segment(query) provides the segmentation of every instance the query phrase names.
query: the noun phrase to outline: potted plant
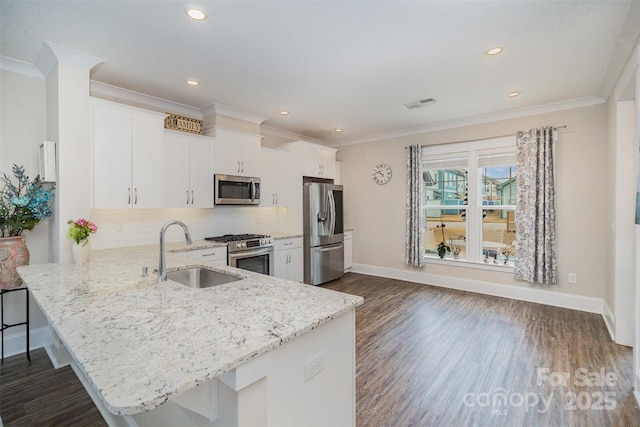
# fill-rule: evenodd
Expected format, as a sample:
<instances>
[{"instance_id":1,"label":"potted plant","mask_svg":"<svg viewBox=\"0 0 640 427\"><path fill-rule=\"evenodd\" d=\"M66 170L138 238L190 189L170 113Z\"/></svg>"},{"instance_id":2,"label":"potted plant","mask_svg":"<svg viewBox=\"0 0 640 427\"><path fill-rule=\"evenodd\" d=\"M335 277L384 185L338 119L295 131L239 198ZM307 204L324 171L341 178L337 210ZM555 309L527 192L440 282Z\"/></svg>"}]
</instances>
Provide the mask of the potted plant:
<instances>
[{"instance_id":1,"label":"potted plant","mask_svg":"<svg viewBox=\"0 0 640 427\"><path fill-rule=\"evenodd\" d=\"M42 220L50 217L53 213L50 206L53 195L54 187L46 185L38 175L31 182L26 174L23 166L18 166L14 164L12 168L12 172L15 184L8 175L3 173L1 180L4 185L0 193L0 288L10 288L19 286L22 282L16 272L16 267L29 264L29 252L23 235L23 230L31 230Z\"/></svg>"},{"instance_id":2,"label":"potted plant","mask_svg":"<svg viewBox=\"0 0 640 427\"><path fill-rule=\"evenodd\" d=\"M446 226L445 224L441 222L441 224L435 226L440 229L441 229L442 235L442 241L438 244L437 248L437 252L440 258L442 259L446 256L446 252L450 252L450 248L447 244L446 246L445 240L444 229Z\"/></svg>"},{"instance_id":3,"label":"potted plant","mask_svg":"<svg viewBox=\"0 0 640 427\"><path fill-rule=\"evenodd\" d=\"M68 223L70 225L67 235L67 237L71 239L75 242L72 246L72 255L75 264L83 264L88 261L90 252L89 238L90 234L93 234L97 232L97 227L94 223L83 218L79 218L77 221L69 220Z\"/></svg>"}]
</instances>

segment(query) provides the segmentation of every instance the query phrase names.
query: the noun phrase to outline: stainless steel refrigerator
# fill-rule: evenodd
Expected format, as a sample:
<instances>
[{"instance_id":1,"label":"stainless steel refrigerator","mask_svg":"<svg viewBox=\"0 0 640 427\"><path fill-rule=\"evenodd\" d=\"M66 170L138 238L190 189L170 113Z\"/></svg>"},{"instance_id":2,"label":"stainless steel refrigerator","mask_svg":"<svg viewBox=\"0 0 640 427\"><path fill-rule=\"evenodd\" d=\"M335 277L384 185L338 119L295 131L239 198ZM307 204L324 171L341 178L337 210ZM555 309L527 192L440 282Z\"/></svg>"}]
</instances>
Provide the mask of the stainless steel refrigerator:
<instances>
[{"instance_id":1,"label":"stainless steel refrigerator","mask_svg":"<svg viewBox=\"0 0 640 427\"><path fill-rule=\"evenodd\" d=\"M304 253L304 283L315 285L321 284L341 277L344 273L343 216L343 187L339 185L312 182L304 184L303 197L304 233L303 237Z\"/></svg>"}]
</instances>

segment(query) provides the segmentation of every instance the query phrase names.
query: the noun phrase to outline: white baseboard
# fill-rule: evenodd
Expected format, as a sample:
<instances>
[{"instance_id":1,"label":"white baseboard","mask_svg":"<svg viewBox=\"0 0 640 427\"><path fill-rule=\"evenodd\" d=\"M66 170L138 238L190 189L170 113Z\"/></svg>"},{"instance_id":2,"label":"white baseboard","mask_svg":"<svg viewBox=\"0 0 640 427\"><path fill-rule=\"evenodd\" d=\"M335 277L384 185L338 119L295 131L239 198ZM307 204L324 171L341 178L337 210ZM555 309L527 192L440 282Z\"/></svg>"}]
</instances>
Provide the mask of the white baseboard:
<instances>
[{"instance_id":1,"label":"white baseboard","mask_svg":"<svg viewBox=\"0 0 640 427\"><path fill-rule=\"evenodd\" d=\"M603 300L596 298L550 291L528 287L499 284L475 280L440 275L429 273L374 266L363 264L354 264L352 272L413 282L447 288L507 298L594 313L603 315Z\"/></svg>"},{"instance_id":2,"label":"white baseboard","mask_svg":"<svg viewBox=\"0 0 640 427\"><path fill-rule=\"evenodd\" d=\"M26 332L20 332L13 334L4 334L4 357L6 358L14 355L26 353ZM44 347L47 335L47 326L30 330L30 341L29 345L31 351L32 350Z\"/></svg>"}]
</instances>

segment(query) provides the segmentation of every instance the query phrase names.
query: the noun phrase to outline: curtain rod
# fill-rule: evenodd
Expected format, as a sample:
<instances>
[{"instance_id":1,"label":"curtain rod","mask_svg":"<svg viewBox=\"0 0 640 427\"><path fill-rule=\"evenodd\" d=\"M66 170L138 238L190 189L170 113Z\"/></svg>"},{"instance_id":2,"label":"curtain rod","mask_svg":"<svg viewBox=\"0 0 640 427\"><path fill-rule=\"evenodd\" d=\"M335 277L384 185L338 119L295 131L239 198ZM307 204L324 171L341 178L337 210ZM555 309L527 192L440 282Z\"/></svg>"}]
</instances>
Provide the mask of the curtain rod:
<instances>
[{"instance_id":1,"label":"curtain rod","mask_svg":"<svg viewBox=\"0 0 640 427\"><path fill-rule=\"evenodd\" d=\"M506 134L504 135L495 136L489 137L476 139L456 141L452 141L426 145L422 145L423 148L428 147L446 144L460 143L471 142L482 141L492 139L500 138L510 136L514 136L517 134ZM552 127L552 130L556 131L555 130L567 128L567 125L562 125L560 126ZM409 148L408 145L405 149Z\"/></svg>"}]
</instances>

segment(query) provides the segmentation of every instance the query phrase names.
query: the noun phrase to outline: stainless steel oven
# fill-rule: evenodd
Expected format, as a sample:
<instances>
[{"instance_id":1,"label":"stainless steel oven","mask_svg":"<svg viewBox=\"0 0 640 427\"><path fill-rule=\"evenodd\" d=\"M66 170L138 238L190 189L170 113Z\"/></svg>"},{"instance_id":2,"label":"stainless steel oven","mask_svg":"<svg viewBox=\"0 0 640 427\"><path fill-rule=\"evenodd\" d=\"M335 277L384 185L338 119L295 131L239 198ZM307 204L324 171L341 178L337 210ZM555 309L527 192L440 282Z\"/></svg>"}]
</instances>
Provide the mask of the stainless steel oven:
<instances>
[{"instance_id":1,"label":"stainless steel oven","mask_svg":"<svg viewBox=\"0 0 640 427\"><path fill-rule=\"evenodd\" d=\"M274 263L274 251L273 247L268 247L235 252L228 254L229 265L234 267L259 273L267 275L273 275Z\"/></svg>"},{"instance_id":2,"label":"stainless steel oven","mask_svg":"<svg viewBox=\"0 0 640 427\"><path fill-rule=\"evenodd\" d=\"M225 235L205 238L209 240L228 244L228 265L234 267L267 275L274 275L274 253L273 240L270 236L251 234L242 234L238 235Z\"/></svg>"}]
</instances>

